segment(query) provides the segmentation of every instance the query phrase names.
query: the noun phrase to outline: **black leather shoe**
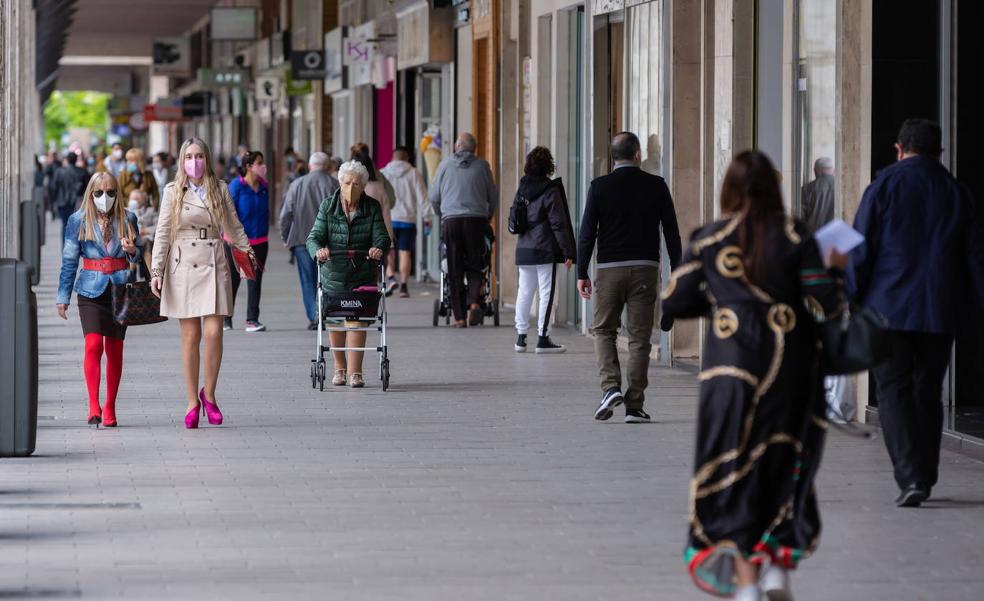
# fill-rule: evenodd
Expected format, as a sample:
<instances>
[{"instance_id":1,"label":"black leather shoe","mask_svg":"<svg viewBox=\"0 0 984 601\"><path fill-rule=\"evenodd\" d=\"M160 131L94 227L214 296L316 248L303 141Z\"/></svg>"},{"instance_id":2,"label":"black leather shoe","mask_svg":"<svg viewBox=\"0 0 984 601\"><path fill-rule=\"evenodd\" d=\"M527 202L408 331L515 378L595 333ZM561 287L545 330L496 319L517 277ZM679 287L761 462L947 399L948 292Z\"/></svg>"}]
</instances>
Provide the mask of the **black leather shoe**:
<instances>
[{"instance_id":1,"label":"black leather shoe","mask_svg":"<svg viewBox=\"0 0 984 601\"><path fill-rule=\"evenodd\" d=\"M917 485L910 485L903 490L897 498L895 502L898 507L919 507L928 497L928 492L923 488Z\"/></svg>"}]
</instances>

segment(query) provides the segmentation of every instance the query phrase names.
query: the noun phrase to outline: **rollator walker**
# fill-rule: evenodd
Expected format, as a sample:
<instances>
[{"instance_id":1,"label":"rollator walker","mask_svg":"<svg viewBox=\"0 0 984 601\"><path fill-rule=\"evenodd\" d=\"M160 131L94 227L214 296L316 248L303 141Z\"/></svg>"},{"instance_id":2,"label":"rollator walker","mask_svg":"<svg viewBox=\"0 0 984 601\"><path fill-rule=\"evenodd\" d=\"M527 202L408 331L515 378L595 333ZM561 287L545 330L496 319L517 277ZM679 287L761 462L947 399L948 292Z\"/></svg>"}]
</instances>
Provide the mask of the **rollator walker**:
<instances>
[{"instance_id":1,"label":"rollator walker","mask_svg":"<svg viewBox=\"0 0 984 601\"><path fill-rule=\"evenodd\" d=\"M319 261L317 279L318 301L318 322L316 351L315 356L311 361L311 376L312 388L318 388L323 392L327 369L325 354L336 351L343 352L348 351L379 352L379 371L383 392L389 388L390 374L387 341L387 320L385 290L385 264L380 261L378 282L374 287L365 287L335 295L326 294L321 287L322 281L321 261ZM367 331L379 331L379 345L371 347L330 347L330 337L327 341L324 332L339 331ZM337 256L335 252L327 260L370 260L368 252L348 250ZM341 322L360 321L360 326L347 327Z\"/></svg>"}]
</instances>

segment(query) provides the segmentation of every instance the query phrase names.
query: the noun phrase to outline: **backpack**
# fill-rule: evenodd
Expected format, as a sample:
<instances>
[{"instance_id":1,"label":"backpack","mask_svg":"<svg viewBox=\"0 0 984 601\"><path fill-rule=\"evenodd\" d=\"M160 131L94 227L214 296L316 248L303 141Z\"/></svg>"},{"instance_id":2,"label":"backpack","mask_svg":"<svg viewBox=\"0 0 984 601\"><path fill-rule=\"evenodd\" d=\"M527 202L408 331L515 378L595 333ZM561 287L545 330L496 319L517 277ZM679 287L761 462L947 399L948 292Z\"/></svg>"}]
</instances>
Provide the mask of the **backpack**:
<instances>
[{"instance_id":1,"label":"backpack","mask_svg":"<svg viewBox=\"0 0 984 601\"><path fill-rule=\"evenodd\" d=\"M521 235L527 233L530 225L529 220L528 209L530 201L518 193L511 207L510 206L507 228L509 232L515 235Z\"/></svg>"}]
</instances>

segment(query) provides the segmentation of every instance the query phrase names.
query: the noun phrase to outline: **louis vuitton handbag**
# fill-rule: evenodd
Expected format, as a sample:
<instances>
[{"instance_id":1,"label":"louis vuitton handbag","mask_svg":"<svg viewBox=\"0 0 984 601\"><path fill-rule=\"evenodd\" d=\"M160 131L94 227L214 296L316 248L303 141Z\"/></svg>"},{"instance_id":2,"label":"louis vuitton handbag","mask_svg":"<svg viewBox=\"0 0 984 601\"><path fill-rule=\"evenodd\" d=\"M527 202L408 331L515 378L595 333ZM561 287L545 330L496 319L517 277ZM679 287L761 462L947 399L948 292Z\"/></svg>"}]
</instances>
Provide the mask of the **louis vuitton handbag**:
<instances>
[{"instance_id":1,"label":"louis vuitton handbag","mask_svg":"<svg viewBox=\"0 0 984 601\"><path fill-rule=\"evenodd\" d=\"M112 286L112 303L114 320L119 324L125 326L147 325L165 321L168 319L160 315L160 299L151 292L149 272L143 259L139 265L139 270L143 279L140 281L133 277L125 284Z\"/></svg>"}]
</instances>

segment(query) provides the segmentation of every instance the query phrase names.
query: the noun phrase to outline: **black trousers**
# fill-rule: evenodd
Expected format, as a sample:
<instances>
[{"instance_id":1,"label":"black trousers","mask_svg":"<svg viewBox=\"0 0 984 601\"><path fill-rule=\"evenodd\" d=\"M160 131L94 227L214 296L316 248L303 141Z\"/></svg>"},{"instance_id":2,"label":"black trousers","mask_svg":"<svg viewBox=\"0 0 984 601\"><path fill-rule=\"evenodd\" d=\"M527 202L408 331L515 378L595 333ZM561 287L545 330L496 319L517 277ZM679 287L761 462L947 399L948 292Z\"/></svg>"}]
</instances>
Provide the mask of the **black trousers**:
<instances>
[{"instance_id":1,"label":"black trousers","mask_svg":"<svg viewBox=\"0 0 984 601\"><path fill-rule=\"evenodd\" d=\"M247 321L259 321L259 307L261 294L263 271L258 271L255 280L247 280ZM233 307L241 281L238 271L235 266L230 245L226 243L225 251L230 268L232 284ZM251 246L261 268L265 267L269 249L269 242L264 242Z\"/></svg>"},{"instance_id":2,"label":"black trousers","mask_svg":"<svg viewBox=\"0 0 984 601\"><path fill-rule=\"evenodd\" d=\"M900 488L915 485L930 487L937 483L943 420L942 390L945 373L949 362L953 339L950 335L920 332L893 331L889 333L893 353L887 361L873 370L877 394L879 417L887 449L893 463L895 480Z\"/></svg>"},{"instance_id":3,"label":"black trousers","mask_svg":"<svg viewBox=\"0 0 984 601\"><path fill-rule=\"evenodd\" d=\"M442 236L446 245L450 301L455 321L464 321L467 316L467 306L480 303L484 269L488 260L485 247L485 236L489 227L488 220L480 217L451 217L442 222ZM464 282L467 275L467 284Z\"/></svg>"}]
</instances>

